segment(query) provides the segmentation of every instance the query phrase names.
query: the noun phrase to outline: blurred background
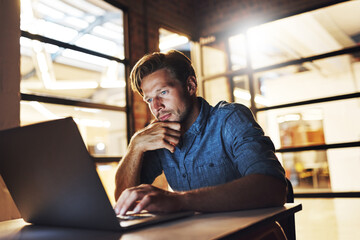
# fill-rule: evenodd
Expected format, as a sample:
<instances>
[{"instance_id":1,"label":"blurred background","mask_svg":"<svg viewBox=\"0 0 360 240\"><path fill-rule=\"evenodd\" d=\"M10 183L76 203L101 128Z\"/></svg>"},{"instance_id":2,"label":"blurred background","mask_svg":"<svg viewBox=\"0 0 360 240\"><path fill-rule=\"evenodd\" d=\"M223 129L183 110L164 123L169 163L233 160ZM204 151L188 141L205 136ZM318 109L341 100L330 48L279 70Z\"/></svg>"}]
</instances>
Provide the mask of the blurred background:
<instances>
[{"instance_id":1,"label":"blurred background","mask_svg":"<svg viewBox=\"0 0 360 240\"><path fill-rule=\"evenodd\" d=\"M140 97L131 91L128 80L129 72L136 61L146 53L174 49L181 51L191 59L197 74L199 88L198 93L213 105L222 100L244 104L252 110L257 120L275 144L277 155L294 187L296 199L304 199L304 207L318 206L307 201L326 200L327 211L337 212L338 200L355 200L356 205L360 196L360 26L360 1L312 1L306 0L294 1L276 0L266 1L244 0L240 1L226 0L171 1L121 0L21 0L19 4L20 48L20 93L19 122L23 125L71 116L75 119L90 153L94 158L98 171L110 198L113 203L114 171L133 133L142 128L151 121L151 114ZM167 188L166 178L160 177L155 184Z\"/></svg>"}]
</instances>

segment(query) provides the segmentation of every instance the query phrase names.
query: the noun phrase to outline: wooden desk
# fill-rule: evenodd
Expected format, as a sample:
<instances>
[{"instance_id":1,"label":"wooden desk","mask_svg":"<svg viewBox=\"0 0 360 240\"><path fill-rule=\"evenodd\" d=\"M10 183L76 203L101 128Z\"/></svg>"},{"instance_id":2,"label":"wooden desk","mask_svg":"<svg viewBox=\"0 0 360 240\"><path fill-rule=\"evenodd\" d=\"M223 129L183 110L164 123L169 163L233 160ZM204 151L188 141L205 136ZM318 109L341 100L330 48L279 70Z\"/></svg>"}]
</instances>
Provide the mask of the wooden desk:
<instances>
[{"instance_id":1,"label":"wooden desk","mask_svg":"<svg viewBox=\"0 0 360 240\"><path fill-rule=\"evenodd\" d=\"M158 239L211 239L241 237L241 234L245 232L249 229L259 227L265 224L283 219L294 214L302 209L302 204L285 204L284 207L228 212L195 215L191 217L165 223L155 225L130 232L122 233L90 230L78 229L49 227L43 226L36 226L28 224L21 219L6 221L0 223L0 239L19 239L23 240L30 239L44 240L61 239L101 239L108 240L123 239L127 240Z\"/></svg>"}]
</instances>

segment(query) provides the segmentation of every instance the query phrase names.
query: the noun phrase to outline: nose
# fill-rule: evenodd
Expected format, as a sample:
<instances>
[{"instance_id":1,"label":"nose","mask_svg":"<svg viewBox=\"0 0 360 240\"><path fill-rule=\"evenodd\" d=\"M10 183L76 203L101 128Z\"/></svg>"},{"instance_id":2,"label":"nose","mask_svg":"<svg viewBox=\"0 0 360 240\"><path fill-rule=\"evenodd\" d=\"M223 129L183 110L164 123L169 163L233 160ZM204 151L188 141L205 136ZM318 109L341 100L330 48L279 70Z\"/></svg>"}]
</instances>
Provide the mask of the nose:
<instances>
[{"instance_id":1,"label":"nose","mask_svg":"<svg viewBox=\"0 0 360 240\"><path fill-rule=\"evenodd\" d=\"M157 112L158 112L164 108L164 106L161 99L162 98L156 97L153 99L152 105L153 103L153 109Z\"/></svg>"}]
</instances>

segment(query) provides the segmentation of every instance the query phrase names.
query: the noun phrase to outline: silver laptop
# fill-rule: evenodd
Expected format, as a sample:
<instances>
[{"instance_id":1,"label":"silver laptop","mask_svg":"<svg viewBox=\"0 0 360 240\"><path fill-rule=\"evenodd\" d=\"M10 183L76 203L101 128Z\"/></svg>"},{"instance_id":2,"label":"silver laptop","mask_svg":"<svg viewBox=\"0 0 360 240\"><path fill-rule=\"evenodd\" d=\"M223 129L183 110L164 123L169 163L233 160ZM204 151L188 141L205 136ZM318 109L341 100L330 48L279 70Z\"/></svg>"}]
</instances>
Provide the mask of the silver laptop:
<instances>
[{"instance_id":1,"label":"silver laptop","mask_svg":"<svg viewBox=\"0 0 360 240\"><path fill-rule=\"evenodd\" d=\"M77 127L72 118L65 118L7 130L0 132L0 172L24 220L30 223L41 225L67 227L122 231L128 229L134 229L140 227L193 215L193 212L183 212L162 215L150 214L131 216L119 221L107 196L96 170L94 161L87 150Z\"/></svg>"}]
</instances>

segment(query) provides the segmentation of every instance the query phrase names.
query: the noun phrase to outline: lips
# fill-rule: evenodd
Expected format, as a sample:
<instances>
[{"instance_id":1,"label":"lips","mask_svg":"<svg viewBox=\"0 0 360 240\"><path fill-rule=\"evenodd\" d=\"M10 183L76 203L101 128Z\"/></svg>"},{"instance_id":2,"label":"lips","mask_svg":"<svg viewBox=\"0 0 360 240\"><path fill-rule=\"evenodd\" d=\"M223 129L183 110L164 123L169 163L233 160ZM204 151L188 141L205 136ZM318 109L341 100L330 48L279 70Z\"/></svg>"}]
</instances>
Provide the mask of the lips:
<instances>
[{"instance_id":1,"label":"lips","mask_svg":"<svg viewBox=\"0 0 360 240\"><path fill-rule=\"evenodd\" d=\"M169 119L171 115L171 113L168 113L164 115L159 117L160 122L161 121L165 121Z\"/></svg>"}]
</instances>

